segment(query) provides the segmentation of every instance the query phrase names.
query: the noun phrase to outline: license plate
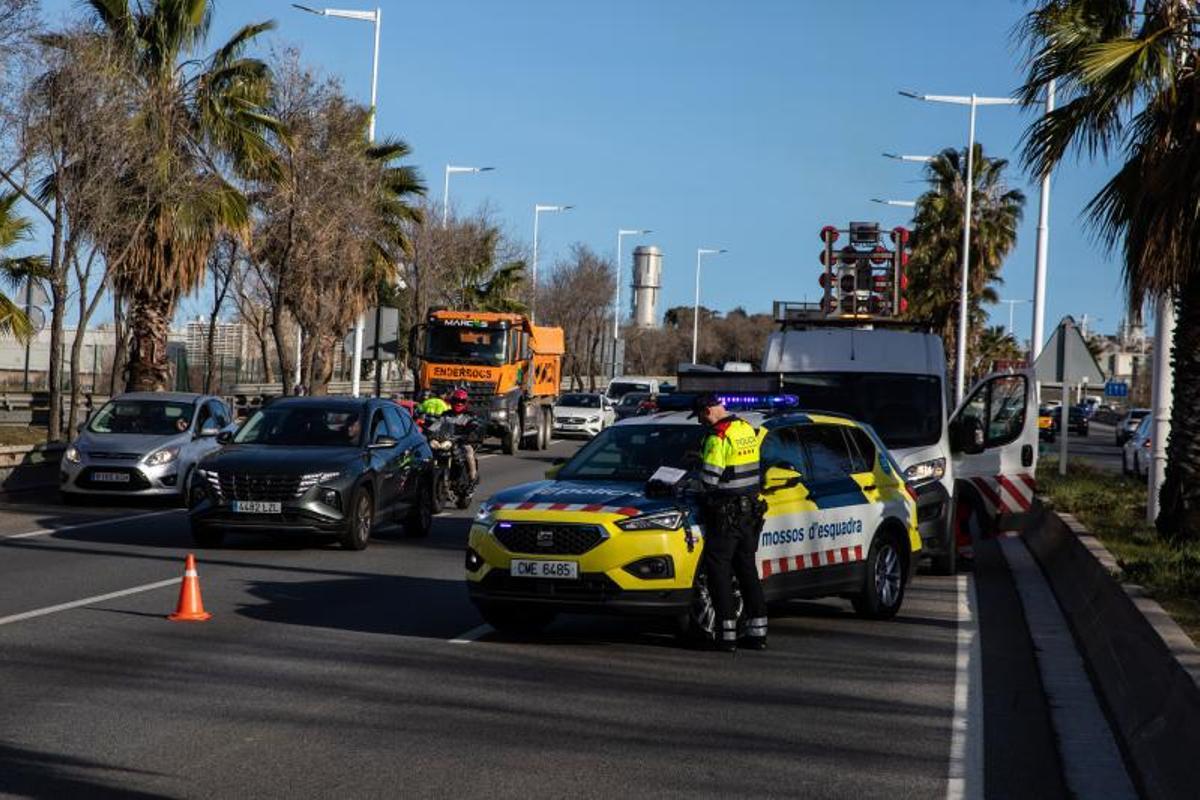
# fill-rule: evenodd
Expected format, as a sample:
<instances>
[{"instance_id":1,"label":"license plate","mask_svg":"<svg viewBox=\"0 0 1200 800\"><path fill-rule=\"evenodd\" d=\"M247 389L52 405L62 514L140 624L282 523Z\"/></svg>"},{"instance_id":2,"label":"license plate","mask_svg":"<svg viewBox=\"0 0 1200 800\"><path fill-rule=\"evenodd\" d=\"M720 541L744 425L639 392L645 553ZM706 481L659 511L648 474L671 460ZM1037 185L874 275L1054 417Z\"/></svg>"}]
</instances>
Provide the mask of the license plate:
<instances>
[{"instance_id":1,"label":"license plate","mask_svg":"<svg viewBox=\"0 0 1200 800\"><path fill-rule=\"evenodd\" d=\"M92 474L92 480L97 482L118 483L130 483L130 475L127 473L103 472L96 472Z\"/></svg>"},{"instance_id":2,"label":"license plate","mask_svg":"<svg viewBox=\"0 0 1200 800\"><path fill-rule=\"evenodd\" d=\"M515 559L511 563L511 573L512 577L537 578L573 579L578 579L578 563L573 561L527 560Z\"/></svg>"},{"instance_id":3,"label":"license plate","mask_svg":"<svg viewBox=\"0 0 1200 800\"><path fill-rule=\"evenodd\" d=\"M251 501L234 501L232 508L235 513L266 514L277 514L281 513L281 502Z\"/></svg>"}]
</instances>

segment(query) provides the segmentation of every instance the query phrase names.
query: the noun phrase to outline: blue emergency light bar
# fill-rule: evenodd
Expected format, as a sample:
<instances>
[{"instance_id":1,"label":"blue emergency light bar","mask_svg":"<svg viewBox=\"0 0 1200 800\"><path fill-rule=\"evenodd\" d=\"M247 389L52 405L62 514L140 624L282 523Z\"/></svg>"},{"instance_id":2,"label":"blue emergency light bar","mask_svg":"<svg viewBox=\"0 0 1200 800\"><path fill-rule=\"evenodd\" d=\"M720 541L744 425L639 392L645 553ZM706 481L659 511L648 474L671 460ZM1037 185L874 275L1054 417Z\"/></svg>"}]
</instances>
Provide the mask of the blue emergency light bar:
<instances>
[{"instance_id":1,"label":"blue emergency light bar","mask_svg":"<svg viewBox=\"0 0 1200 800\"><path fill-rule=\"evenodd\" d=\"M799 396L792 394L717 394L718 398L727 409L734 410L756 410L775 411L785 409L795 408L799 406Z\"/></svg>"}]
</instances>

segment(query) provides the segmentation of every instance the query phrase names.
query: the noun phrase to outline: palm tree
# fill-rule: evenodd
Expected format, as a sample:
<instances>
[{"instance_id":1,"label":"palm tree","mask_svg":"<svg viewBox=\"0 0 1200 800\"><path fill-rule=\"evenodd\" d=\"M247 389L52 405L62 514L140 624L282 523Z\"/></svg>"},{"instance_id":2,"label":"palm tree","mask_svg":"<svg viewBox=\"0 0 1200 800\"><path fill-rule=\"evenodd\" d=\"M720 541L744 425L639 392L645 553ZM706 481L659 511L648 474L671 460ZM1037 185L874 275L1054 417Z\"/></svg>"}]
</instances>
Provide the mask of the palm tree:
<instances>
[{"instance_id":1,"label":"palm tree","mask_svg":"<svg viewBox=\"0 0 1200 800\"><path fill-rule=\"evenodd\" d=\"M908 317L929 322L942 337L951 361L956 351L961 279L961 246L963 230L966 164L965 152L948 147L926 166L926 174L930 188L918 199L913 222L912 251L909 269ZM1015 245L1018 225L1022 217L1025 197L1021 191L1007 186L1004 175L1008 160L986 157L981 144L975 143L974 162L968 318L970 332L969 349L974 347L985 317L981 304L998 302L994 286L1001 283L1000 273L1003 262Z\"/></svg>"},{"instance_id":2,"label":"palm tree","mask_svg":"<svg viewBox=\"0 0 1200 800\"><path fill-rule=\"evenodd\" d=\"M136 153L120 182L127 189L121 212L128 251L112 277L114 290L126 300L132 336L127 367L128 390L163 390L168 380L167 333L178 299L202 282L211 245L221 233L242 234L248 229L249 213L247 198L227 179L226 170L247 174L271 169L272 159L264 135L279 126L262 112L271 88L271 73L262 61L242 56L246 48L273 23L247 24L207 58L195 55L206 39L213 18L209 0L87 0L104 37L118 55L136 92L137 107L131 110L129 145Z\"/></svg>"},{"instance_id":3,"label":"palm tree","mask_svg":"<svg viewBox=\"0 0 1200 800\"><path fill-rule=\"evenodd\" d=\"M977 378L982 377L993 369L993 365L998 361L1016 361L1022 358L1022 349L1014 337L1002 326L989 326L981 332L976 348L974 369L970 372Z\"/></svg>"},{"instance_id":4,"label":"palm tree","mask_svg":"<svg viewBox=\"0 0 1200 800\"><path fill-rule=\"evenodd\" d=\"M1089 222L1108 248L1121 250L1123 273L1130 308L1139 308L1147 297L1173 302L1177 311L1173 356L1174 403L1157 527L1161 535L1178 540L1200 540L1200 423L1195 414L1195 398L1200 397L1200 197L1199 171L1200 141L1196 125L1200 87L1200 45L1194 4L1171 0L1149 0L1135 5L1119 0L1053 0L1030 12L1021 31L1030 49L1027 78L1020 92L1026 101L1037 102L1053 79L1063 104L1031 125L1026 134L1024 160L1036 174L1047 174L1071 149L1092 156L1118 156L1125 161L1085 209Z\"/></svg>"},{"instance_id":5,"label":"palm tree","mask_svg":"<svg viewBox=\"0 0 1200 800\"><path fill-rule=\"evenodd\" d=\"M32 256L13 258L4 256L4 252L19 242L29 238L32 230L31 222L15 213L15 206L20 196L17 192L0 194L0 283L14 291L26 281L41 274L45 264L41 258ZM21 305L10 298L7 293L0 292L0 336L11 336L26 342L34 333L31 323Z\"/></svg>"}]
</instances>

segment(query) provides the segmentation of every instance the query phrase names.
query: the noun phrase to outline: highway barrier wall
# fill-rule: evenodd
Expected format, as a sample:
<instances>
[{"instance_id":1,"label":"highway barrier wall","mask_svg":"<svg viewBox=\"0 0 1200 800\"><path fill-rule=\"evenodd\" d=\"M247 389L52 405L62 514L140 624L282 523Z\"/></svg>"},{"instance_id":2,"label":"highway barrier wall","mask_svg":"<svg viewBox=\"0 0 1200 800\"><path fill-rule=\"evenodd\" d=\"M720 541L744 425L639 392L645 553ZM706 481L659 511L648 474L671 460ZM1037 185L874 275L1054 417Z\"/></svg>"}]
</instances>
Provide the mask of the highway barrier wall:
<instances>
[{"instance_id":1,"label":"highway barrier wall","mask_svg":"<svg viewBox=\"0 0 1200 800\"><path fill-rule=\"evenodd\" d=\"M58 486L59 465L66 446L62 444L43 445L0 446L0 494L11 494L36 490L52 490Z\"/></svg>"},{"instance_id":2,"label":"highway barrier wall","mask_svg":"<svg viewBox=\"0 0 1200 800\"><path fill-rule=\"evenodd\" d=\"M1200 651L1158 604L1134 586L1123 585L1113 576L1120 570L1113 556L1070 515L1057 515L1040 504L1023 536L1052 587L1141 790L1147 799L1196 797L1200 777Z\"/></svg>"}]
</instances>

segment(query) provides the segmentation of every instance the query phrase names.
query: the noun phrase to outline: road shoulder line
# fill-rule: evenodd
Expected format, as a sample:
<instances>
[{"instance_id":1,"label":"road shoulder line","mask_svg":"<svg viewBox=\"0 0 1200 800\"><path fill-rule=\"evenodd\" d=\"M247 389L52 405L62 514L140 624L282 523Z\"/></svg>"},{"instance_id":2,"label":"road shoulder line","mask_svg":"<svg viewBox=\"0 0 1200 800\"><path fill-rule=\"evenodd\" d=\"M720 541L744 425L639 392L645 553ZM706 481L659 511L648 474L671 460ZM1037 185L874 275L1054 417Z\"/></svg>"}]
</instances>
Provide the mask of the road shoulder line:
<instances>
[{"instance_id":1,"label":"road shoulder line","mask_svg":"<svg viewBox=\"0 0 1200 800\"><path fill-rule=\"evenodd\" d=\"M177 577L169 579L81 599L3 617L0 617L0 626L27 620L96 603L179 584L183 578Z\"/></svg>"},{"instance_id":2,"label":"road shoulder line","mask_svg":"<svg viewBox=\"0 0 1200 800\"><path fill-rule=\"evenodd\" d=\"M159 511L149 512L126 516L104 518L90 521L49 528L42 528L15 534L0 535L0 542L11 540L16 540L51 534L99 525L135 521L180 512L184 509L166 509Z\"/></svg>"},{"instance_id":3,"label":"road shoulder line","mask_svg":"<svg viewBox=\"0 0 1200 800\"><path fill-rule=\"evenodd\" d=\"M980 800L983 796L983 716L981 646L978 633L977 598L973 576L961 573L957 578L957 636L956 671L949 765L949 775L946 794L947 800Z\"/></svg>"}]
</instances>

